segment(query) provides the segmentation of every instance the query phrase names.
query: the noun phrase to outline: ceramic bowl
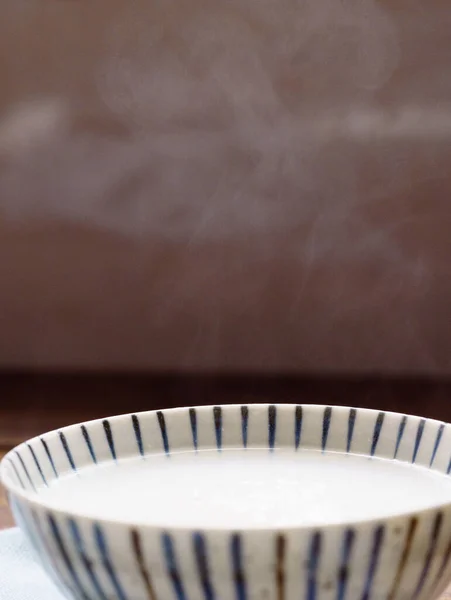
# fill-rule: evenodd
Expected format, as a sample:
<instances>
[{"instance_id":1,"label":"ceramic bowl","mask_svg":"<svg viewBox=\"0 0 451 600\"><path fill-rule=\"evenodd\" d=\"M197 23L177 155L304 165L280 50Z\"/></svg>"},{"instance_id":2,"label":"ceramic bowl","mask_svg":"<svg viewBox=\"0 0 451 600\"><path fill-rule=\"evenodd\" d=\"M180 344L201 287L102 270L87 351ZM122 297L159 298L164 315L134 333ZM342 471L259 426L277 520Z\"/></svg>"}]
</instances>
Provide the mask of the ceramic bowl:
<instances>
[{"instance_id":1,"label":"ceramic bowl","mask_svg":"<svg viewBox=\"0 0 451 600\"><path fill-rule=\"evenodd\" d=\"M385 501L381 517L369 506L360 508L355 518L326 522L319 517L306 524L302 517L305 508L300 501L298 513L284 521L284 510L275 511L264 524L255 524L249 511L249 526L229 527L217 520L217 526L200 526L209 511L201 508L191 523L181 523L177 510L162 519L151 502L147 508L149 519L121 504L122 518L111 518L119 491L113 484L107 502L90 511L74 502L71 509L50 501L48 491L70 474L75 496L87 472L99 476L106 460L112 462L115 469L127 468L131 457L148 462L150 474L153 454L168 462L181 451L212 450L221 454L234 447L246 461L245 453L254 447L274 456L289 450L295 457L316 449L319 456L335 452L363 455L368 467L379 458L414 463L421 473L444 481L450 470L451 426L436 421L391 413L349 408L305 405L237 405L163 410L120 416L76 425L42 435L17 447L3 459L0 474L16 519L49 576L71 599L86 600L360 600L432 599L440 594L451 580L451 496L414 511L407 500L393 508ZM175 484L174 494L181 509L188 496L189 478ZM360 488L357 474L348 494ZM239 493L231 489L229 497L240 503ZM149 485L159 486L159 478L149 481ZM376 498L380 490L370 487ZM205 503L208 492L199 501ZM211 478L205 477L207 489Z\"/></svg>"}]
</instances>

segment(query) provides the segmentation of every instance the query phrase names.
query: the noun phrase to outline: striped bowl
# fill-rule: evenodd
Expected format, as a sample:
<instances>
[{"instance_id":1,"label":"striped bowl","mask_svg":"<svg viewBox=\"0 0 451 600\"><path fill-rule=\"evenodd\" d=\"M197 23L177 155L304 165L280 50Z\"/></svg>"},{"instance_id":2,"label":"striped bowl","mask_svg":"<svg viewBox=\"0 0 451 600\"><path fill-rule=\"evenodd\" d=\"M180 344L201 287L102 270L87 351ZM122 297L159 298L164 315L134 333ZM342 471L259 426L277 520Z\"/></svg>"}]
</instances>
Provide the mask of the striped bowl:
<instances>
[{"instance_id":1,"label":"striped bowl","mask_svg":"<svg viewBox=\"0 0 451 600\"><path fill-rule=\"evenodd\" d=\"M2 462L0 474L16 519L48 574L67 596L80 600L330 600L434 599L443 591L451 579L451 503L414 513L392 514L388 518L306 527L225 530L176 528L133 523L133 515L124 523L51 508L39 492L63 474L75 472L82 478L82 467L108 460L120 461L128 457L194 448L261 447L277 452L278 448L306 448L350 452L411 462L447 474L451 471L451 426L436 421L397 414L349 408L286 404L184 408L119 416L72 426L34 438L11 451Z\"/></svg>"}]
</instances>

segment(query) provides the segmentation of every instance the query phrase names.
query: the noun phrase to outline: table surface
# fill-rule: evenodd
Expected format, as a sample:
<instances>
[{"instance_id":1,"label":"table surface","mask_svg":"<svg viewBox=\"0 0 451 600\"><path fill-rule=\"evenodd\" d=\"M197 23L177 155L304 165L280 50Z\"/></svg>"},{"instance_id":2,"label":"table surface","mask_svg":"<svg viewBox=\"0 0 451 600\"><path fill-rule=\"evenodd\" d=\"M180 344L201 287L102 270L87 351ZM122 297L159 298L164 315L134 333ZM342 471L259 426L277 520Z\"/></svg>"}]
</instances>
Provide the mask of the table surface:
<instances>
[{"instance_id":1,"label":"table surface","mask_svg":"<svg viewBox=\"0 0 451 600\"><path fill-rule=\"evenodd\" d=\"M40 433L77 422L123 413L182 405L191 405L251 402L285 402L329 404L366 407L422 415L451 422L451 382L393 381L368 380L354 381L339 379L306 379L256 376L235 378L201 377L153 377L141 375L116 376L89 375L84 376L0 374L0 387L2 394L2 402L0 406L0 458L15 445ZM13 526L13 520L0 484L0 530ZM451 600L451 587L440 599Z\"/></svg>"}]
</instances>

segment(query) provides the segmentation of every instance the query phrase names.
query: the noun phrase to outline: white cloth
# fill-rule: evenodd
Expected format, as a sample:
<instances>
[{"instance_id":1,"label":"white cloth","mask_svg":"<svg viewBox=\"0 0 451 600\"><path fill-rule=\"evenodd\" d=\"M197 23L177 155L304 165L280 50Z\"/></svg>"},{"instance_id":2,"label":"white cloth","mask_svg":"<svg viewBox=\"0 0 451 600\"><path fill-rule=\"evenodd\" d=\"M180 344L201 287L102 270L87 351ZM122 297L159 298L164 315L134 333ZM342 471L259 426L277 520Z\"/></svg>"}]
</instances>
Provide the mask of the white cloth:
<instances>
[{"instance_id":1,"label":"white cloth","mask_svg":"<svg viewBox=\"0 0 451 600\"><path fill-rule=\"evenodd\" d=\"M0 600L66 600L50 580L41 567L37 564L25 539L19 529L15 528L0 532Z\"/></svg>"}]
</instances>

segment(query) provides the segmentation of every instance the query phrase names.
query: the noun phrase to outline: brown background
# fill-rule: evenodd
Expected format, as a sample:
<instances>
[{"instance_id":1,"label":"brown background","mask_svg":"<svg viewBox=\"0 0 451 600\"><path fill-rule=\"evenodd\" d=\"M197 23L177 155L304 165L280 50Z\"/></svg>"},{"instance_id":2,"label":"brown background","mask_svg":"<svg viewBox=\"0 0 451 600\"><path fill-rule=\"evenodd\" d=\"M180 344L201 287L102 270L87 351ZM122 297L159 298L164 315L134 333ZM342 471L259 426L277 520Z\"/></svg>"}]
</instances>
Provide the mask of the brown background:
<instances>
[{"instance_id":1,"label":"brown background","mask_svg":"<svg viewBox=\"0 0 451 600\"><path fill-rule=\"evenodd\" d=\"M161 67L147 34L154 22L168 24L158 52L171 58L186 20L214 5L198 0L187 1L183 10L154 15L160 4L145 1L95 0L88 2L31 1L26 3L4 2L0 24L0 120L25 103L53 101L66 104L69 113L62 139L43 139L17 160L8 145L0 147L0 365L5 368L134 369L225 372L362 373L445 375L451 372L451 213L448 207L451 187L449 127L451 13L446 1L409 2L405 0L338 3L330 0L331 14L325 9L308 53L302 54L300 82L289 74L291 103L315 122L337 107L373 110L383 121L412 110L418 117L408 131L398 135L395 126L379 138L333 138L308 164L313 190L294 193L282 175L258 198L243 197L236 205L227 190L216 208L233 222L225 234L226 218L210 230L211 194L196 193L203 169L188 171L186 191L168 218L180 219L181 231L172 237L158 217L168 199L155 188L151 161L137 174L143 177L149 201L135 227L126 226L134 205L135 179L120 181L100 201L83 188L84 175L92 170L92 160L111 170L111 148L129 149L151 140L162 124L159 113L146 113L146 98L135 97L133 84L145 81ZM366 52L359 52L359 41L371 50L377 41L381 53L391 48L371 21L374 10L388 19L397 46L386 81L367 81ZM101 92L110 61L138 68L136 79L107 99ZM86 147L87 159L76 167L71 154L74 145ZM258 230L252 227L264 211L272 209L274 219ZM346 42L370 21L368 36L355 38L347 56ZM431 118L444 121L442 128L428 125ZM233 165L245 165L240 148ZM120 110L110 106L113 99L124 100ZM313 11L318 1L301 2ZM357 57L360 71L349 73ZM172 174L178 165L163 164ZM68 177L57 177L64 165Z\"/></svg>"}]
</instances>

